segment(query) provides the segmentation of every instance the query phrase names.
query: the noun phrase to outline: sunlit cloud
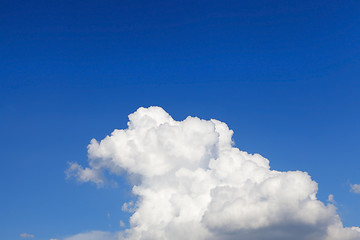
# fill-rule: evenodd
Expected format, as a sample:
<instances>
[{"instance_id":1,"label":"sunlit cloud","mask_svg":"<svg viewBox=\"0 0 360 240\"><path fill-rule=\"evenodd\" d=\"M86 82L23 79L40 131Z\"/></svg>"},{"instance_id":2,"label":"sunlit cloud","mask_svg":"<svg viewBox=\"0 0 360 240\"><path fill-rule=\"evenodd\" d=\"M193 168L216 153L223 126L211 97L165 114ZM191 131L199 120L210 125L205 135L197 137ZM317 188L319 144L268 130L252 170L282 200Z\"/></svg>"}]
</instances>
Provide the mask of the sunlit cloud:
<instances>
[{"instance_id":1,"label":"sunlit cloud","mask_svg":"<svg viewBox=\"0 0 360 240\"><path fill-rule=\"evenodd\" d=\"M89 166L83 167L76 163L71 163L67 172L68 176L77 178L80 182L93 182L99 186L107 182L102 173L106 171L115 175L125 171L129 175L137 179L131 189L137 199L123 204L122 210L134 213L130 218L130 228L118 233L120 239L234 239L269 240L360 240L360 231L358 227L344 228L334 205L334 195L329 196L328 205L317 199L318 184L304 171L278 171L271 169L269 160L258 154L250 154L235 147L232 140L233 131L223 122L216 120L203 120L196 117L188 117L182 121L176 121L160 107L140 108L134 113L129 115L128 129L113 130L111 135L100 141L93 139L88 146ZM100 239L116 238L114 234L99 232L92 232L74 236L65 240ZM352 191L357 192L360 188L355 184Z\"/></svg>"}]
</instances>

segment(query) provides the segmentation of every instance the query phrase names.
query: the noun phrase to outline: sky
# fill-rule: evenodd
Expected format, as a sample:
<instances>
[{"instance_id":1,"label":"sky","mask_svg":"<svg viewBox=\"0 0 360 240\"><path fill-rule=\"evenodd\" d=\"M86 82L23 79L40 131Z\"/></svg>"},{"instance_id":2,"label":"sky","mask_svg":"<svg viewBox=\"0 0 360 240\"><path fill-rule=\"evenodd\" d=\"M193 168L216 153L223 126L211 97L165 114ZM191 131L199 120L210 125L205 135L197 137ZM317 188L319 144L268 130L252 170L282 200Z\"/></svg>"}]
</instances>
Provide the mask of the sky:
<instances>
[{"instance_id":1,"label":"sky","mask_svg":"<svg viewBox=\"0 0 360 240\"><path fill-rule=\"evenodd\" d=\"M358 152L360 139L360 13L360 1L81 1L0 1L0 144L1 156L0 239L114 240L120 235L128 239L174 239L181 227L194 226L195 239L231 239L240 236L258 240L259 236L247 229L257 230L270 238L276 230L290 235L310 226L314 235L302 239L319 239L327 234L330 240L336 239L334 233L324 233L323 229L344 229L337 226L340 220L345 227L360 226L360 164ZM320 214L309 219L301 217L306 208L297 204L282 208L287 196L290 202L313 204ZM171 193L184 197L183 202L198 209L194 215L186 214L187 208L171 201L157 198ZM269 193L265 189L275 189L271 179L278 179L279 184L289 191L289 196L279 190ZM146 217L154 214L163 213L163 225L152 225L156 220ZM257 196L274 208L262 208L249 196ZM241 167L244 161L255 164L249 171ZM225 194L231 204L220 202L221 194ZM122 142L136 141L130 150ZM292 226L285 225L286 216L291 216ZM192 186L186 185L188 176L194 177ZM266 219L261 223L251 220L260 216ZM124 129L113 133L114 138L105 138L116 129ZM240 213L226 217L226 211ZM253 207L262 211L244 212ZM178 216L169 210L179 208ZM158 191L153 198L146 193ZM154 232L144 231L149 225ZM287 181L296 185L287 187ZM236 176L248 176L245 180Z\"/></svg>"}]
</instances>

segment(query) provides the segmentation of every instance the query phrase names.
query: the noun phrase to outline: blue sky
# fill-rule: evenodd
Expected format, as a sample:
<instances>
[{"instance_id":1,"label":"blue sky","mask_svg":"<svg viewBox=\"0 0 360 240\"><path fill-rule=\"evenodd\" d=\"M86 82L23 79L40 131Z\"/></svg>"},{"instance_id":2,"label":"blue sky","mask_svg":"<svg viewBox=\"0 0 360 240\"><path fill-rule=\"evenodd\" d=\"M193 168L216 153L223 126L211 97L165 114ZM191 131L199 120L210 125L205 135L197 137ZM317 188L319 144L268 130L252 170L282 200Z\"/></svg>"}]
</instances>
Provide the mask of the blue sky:
<instances>
[{"instance_id":1,"label":"blue sky","mask_svg":"<svg viewBox=\"0 0 360 240\"><path fill-rule=\"evenodd\" d=\"M90 183L82 184L64 178L69 161L86 165L87 159L87 146L92 138L101 140L115 129L126 128L127 116L139 107L161 106L176 120L183 120L189 115L207 119L214 118L225 122L235 132L233 138L238 148L253 153L259 153L270 160L271 168L282 171L299 170L308 172L319 185L318 198L325 203L329 194L333 194L341 217L345 226L360 226L360 194L350 193L350 184L360 183L359 171L360 109L360 3L355 1L122 1L0 1L0 104L1 188L0 209L1 239L20 239L20 233L34 234L36 239L60 238L91 230L118 231L120 219L128 224L129 213L121 212L121 204L133 198L128 181L123 177L118 177L119 187L115 189L111 187L99 188Z\"/></svg>"}]
</instances>

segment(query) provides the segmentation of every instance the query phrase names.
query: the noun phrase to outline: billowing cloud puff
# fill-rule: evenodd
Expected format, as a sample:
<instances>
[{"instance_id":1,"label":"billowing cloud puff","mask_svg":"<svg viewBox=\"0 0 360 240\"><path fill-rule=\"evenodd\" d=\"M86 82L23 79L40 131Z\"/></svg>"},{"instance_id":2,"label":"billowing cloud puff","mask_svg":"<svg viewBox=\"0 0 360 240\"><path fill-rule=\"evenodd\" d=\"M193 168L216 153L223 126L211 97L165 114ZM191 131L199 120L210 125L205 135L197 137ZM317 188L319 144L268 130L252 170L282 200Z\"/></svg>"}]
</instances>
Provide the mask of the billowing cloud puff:
<instances>
[{"instance_id":1,"label":"billowing cloud puff","mask_svg":"<svg viewBox=\"0 0 360 240\"><path fill-rule=\"evenodd\" d=\"M123 210L134 212L130 219L130 228L120 233L120 239L233 239L258 240L360 240L360 228L344 228L333 204L326 205L316 198L318 186L306 172L296 171L281 172L270 169L269 161L258 154L250 154L234 147L232 140L233 131L224 123L216 120L203 120L196 117L188 117L182 121L176 121L160 107L139 108L139 110L129 116L128 129L114 130L112 134L99 142L93 139L88 147L89 167L84 168L73 162L67 173L83 182L92 181L99 185L105 182L102 178L104 169L116 175L124 171L136 179L132 191L137 197L137 201L123 204Z\"/></svg>"}]
</instances>

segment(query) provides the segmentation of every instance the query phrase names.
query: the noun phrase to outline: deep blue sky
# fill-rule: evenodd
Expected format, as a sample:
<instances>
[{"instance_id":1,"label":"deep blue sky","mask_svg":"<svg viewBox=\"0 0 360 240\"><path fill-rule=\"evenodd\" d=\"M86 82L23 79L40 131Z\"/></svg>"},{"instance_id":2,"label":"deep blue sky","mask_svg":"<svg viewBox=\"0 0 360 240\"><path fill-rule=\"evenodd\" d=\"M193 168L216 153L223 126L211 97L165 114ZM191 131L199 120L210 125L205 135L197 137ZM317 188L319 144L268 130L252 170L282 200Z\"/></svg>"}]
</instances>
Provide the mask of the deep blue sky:
<instances>
[{"instance_id":1,"label":"deep blue sky","mask_svg":"<svg viewBox=\"0 0 360 240\"><path fill-rule=\"evenodd\" d=\"M17 239L22 232L35 234L36 239L57 238L89 230L115 231L119 229L119 220L126 222L129 215L121 212L121 204L132 197L125 182L117 189L108 188L98 189L93 185L66 181L64 172L69 161L77 161L84 164L87 158L86 147L93 136L99 140L116 128L126 128L127 116L141 106L160 105L178 121L190 115L207 119L215 118L225 122L235 131L234 138L237 147L252 153L257 152L268 158L273 169L307 171L319 185L319 198L325 202L329 194L334 194L345 226L360 225L360 196L349 192L349 183L360 183L360 125L360 1L59 1L0 1L0 135L1 157L0 180L1 193L0 204L0 239Z\"/></svg>"}]
</instances>

